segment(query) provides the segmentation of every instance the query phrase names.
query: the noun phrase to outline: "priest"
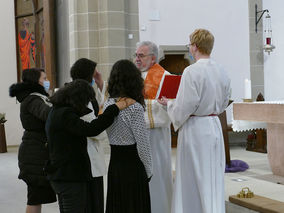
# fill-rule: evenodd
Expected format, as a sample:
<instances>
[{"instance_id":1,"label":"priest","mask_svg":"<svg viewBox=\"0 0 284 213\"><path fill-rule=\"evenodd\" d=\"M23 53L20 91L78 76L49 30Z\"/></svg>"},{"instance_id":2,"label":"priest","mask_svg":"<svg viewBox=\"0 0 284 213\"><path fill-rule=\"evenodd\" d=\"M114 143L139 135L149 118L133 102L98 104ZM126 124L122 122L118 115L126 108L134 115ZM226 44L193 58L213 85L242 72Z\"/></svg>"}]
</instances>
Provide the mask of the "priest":
<instances>
[{"instance_id":1,"label":"priest","mask_svg":"<svg viewBox=\"0 0 284 213\"><path fill-rule=\"evenodd\" d=\"M158 59L158 47L152 42L148 41L144 41L137 44L135 56L135 61L136 65L141 72L144 79L145 99L146 108L145 117L147 127L150 129L150 142L152 151L153 169L153 175L150 181L151 213L170 213L171 209L172 189L172 178L171 155L171 144L170 121L165 107L158 103L157 99L160 91L163 80L166 74L171 74L157 63Z\"/></svg>"}]
</instances>

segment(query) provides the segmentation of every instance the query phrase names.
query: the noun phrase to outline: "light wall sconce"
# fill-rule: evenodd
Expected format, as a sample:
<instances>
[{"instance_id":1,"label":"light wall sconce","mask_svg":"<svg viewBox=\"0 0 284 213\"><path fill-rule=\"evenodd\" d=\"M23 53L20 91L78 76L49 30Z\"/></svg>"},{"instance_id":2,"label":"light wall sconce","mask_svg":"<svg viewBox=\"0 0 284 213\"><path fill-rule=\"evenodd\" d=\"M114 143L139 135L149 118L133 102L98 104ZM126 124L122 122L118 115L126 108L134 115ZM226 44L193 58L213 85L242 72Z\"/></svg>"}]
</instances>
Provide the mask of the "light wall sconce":
<instances>
[{"instance_id":1,"label":"light wall sconce","mask_svg":"<svg viewBox=\"0 0 284 213\"><path fill-rule=\"evenodd\" d=\"M269 13L269 10L266 9L266 10L257 11L257 4L255 4L255 31L257 34L257 26L258 24L265 12ZM258 14L261 13L260 17L258 19Z\"/></svg>"},{"instance_id":2,"label":"light wall sconce","mask_svg":"<svg viewBox=\"0 0 284 213\"><path fill-rule=\"evenodd\" d=\"M275 47L272 43L272 32L271 21L271 17L269 13L269 10L266 9L266 10L257 11L257 4L255 4L255 31L257 34L257 26L259 22L264 14L265 13L267 13L265 17L264 24L264 35L265 39L264 46L263 48L265 52L267 52L270 56L270 52L272 52ZM261 13L261 14L258 18L258 14Z\"/></svg>"}]
</instances>

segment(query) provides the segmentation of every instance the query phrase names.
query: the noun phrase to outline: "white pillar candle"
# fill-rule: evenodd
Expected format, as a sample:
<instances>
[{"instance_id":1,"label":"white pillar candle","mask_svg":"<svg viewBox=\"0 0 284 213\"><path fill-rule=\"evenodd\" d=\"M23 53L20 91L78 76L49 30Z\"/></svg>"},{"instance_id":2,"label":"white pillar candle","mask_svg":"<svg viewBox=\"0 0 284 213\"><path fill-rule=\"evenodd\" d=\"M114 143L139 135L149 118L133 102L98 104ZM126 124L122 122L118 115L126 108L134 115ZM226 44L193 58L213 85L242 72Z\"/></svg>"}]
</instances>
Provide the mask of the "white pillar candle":
<instances>
[{"instance_id":1,"label":"white pillar candle","mask_svg":"<svg viewBox=\"0 0 284 213\"><path fill-rule=\"evenodd\" d=\"M251 80L247 79L245 79L245 90L244 99L251 99Z\"/></svg>"}]
</instances>

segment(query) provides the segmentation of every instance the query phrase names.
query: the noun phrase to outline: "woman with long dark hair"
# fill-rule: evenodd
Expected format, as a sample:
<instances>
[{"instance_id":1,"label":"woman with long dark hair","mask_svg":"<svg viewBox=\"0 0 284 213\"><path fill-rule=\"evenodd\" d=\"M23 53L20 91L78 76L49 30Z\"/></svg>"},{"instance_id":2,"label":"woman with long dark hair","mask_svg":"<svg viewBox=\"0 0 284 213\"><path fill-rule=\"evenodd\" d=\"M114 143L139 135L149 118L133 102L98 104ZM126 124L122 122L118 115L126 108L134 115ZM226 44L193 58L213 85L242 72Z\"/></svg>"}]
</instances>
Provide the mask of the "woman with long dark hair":
<instances>
[{"instance_id":1,"label":"woman with long dark hair","mask_svg":"<svg viewBox=\"0 0 284 213\"><path fill-rule=\"evenodd\" d=\"M25 131L24 132L18 153L18 163L20 171L19 175L19 179L22 179L27 185L27 204L26 213L41 213L41 204L51 203L56 201L56 196L50 185L43 170L45 162L49 159L48 155L47 142L45 131L45 123L52 104L49 103L47 90L49 89L49 83L46 79L46 75L43 69L38 69L34 68L32 69L25 69L22 73L22 82L12 85L9 91L11 97L16 97L21 104L20 107L20 117L22 125Z\"/></svg>"},{"instance_id":2,"label":"woman with long dark hair","mask_svg":"<svg viewBox=\"0 0 284 213\"><path fill-rule=\"evenodd\" d=\"M54 190L58 196L60 212L63 213L68 212L85 213L87 206L87 183L91 180L92 176L89 156L87 150L87 136L95 136L99 134L104 130L111 125L115 117L119 114L119 110L124 109L135 102L129 99L121 99L116 103L109 106L104 113L100 115L95 119L90 122L83 121L80 117L91 112L87 106L89 102L95 99L95 93L92 87L87 81L78 79L68 84L64 87L58 90L50 100L53 105L48 117L46 124L46 130L49 146L50 160L46 167L46 171L49 179Z\"/></svg>"},{"instance_id":3,"label":"woman with long dark hair","mask_svg":"<svg viewBox=\"0 0 284 213\"><path fill-rule=\"evenodd\" d=\"M149 188L148 183L152 174L152 158L148 131L145 124L144 111L145 104L143 94L143 80L140 72L133 63L127 60L120 60L113 65L108 82L108 92L110 96L109 100L105 104L105 108L117 101L119 97L129 97L137 101L136 103L121 111L113 124L107 130L108 135L111 148L111 155L108 173L108 185L107 196L106 213L151 213Z\"/></svg>"}]
</instances>

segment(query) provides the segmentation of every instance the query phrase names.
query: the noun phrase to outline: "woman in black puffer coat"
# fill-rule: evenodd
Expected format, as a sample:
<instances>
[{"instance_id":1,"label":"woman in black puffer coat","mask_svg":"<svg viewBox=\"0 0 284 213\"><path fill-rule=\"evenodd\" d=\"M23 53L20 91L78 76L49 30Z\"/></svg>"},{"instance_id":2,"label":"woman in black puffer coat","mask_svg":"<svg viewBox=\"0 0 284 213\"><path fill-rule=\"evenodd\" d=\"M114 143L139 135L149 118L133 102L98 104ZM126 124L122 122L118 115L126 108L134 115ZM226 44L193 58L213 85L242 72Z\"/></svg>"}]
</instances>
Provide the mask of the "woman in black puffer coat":
<instances>
[{"instance_id":1,"label":"woman in black puffer coat","mask_svg":"<svg viewBox=\"0 0 284 213\"><path fill-rule=\"evenodd\" d=\"M45 163L49 158L49 155L47 145L47 140L45 132L45 122L51 107L51 105L48 100L48 95L45 90L49 86L49 82L47 81L45 72L41 69L27 69L22 72L22 81L23 82L11 85L9 92L11 97L16 97L21 104L20 109L20 117L24 132L18 154L18 163L20 171L19 178L26 182L27 186L27 207L26 212L34 212L41 213L41 204L56 202L56 196L50 185L43 170Z\"/></svg>"}]
</instances>

